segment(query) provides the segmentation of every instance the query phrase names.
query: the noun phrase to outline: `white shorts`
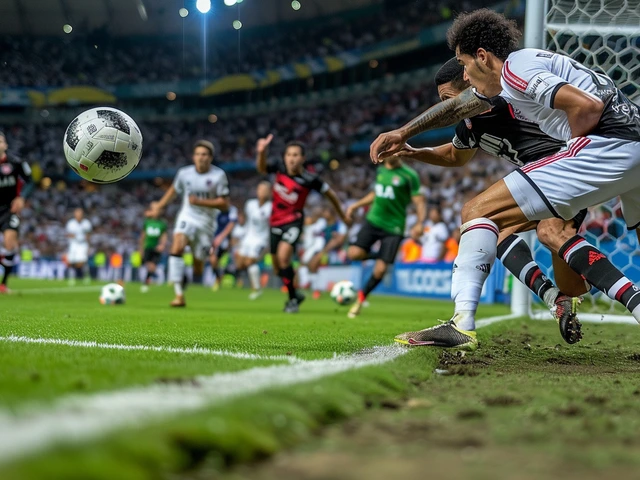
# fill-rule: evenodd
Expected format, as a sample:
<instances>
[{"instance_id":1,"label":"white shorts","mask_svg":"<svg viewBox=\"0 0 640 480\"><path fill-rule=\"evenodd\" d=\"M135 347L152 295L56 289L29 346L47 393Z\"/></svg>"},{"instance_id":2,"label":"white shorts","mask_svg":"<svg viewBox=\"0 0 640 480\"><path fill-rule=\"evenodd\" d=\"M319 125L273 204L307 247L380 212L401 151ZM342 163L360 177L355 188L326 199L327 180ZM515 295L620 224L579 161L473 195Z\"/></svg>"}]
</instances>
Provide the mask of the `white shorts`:
<instances>
[{"instance_id":1,"label":"white shorts","mask_svg":"<svg viewBox=\"0 0 640 480\"><path fill-rule=\"evenodd\" d=\"M184 234L188 239L191 246L194 257L199 260L205 259L209 254L213 238L213 229L208 226L204 226L200 223L184 215L179 215L176 221L174 232Z\"/></svg>"},{"instance_id":2,"label":"white shorts","mask_svg":"<svg viewBox=\"0 0 640 480\"><path fill-rule=\"evenodd\" d=\"M508 175L504 180L513 197L527 218L532 221L555 217L570 220L583 209L600 204L619 196L621 201L623 214L629 230L635 229L640 223L640 142L594 136L573 138L565 149L556 154L526 165Z\"/></svg>"},{"instance_id":3,"label":"white shorts","mask_svg":"<svg viewBox=\"0 0 640 480\"><path fill-rule=\"evenodd\" d=\"M266 250L268 243L267 239L251 236L244 236L241 241L238 250L238 254L243 257L247 258L256 259L256 260L261 259L263 255Z\"/></svg>"},{"instance_id":4,"label":"white shorts","mask_svg":"<svg viewBox=\"0 0 640 480\"><path fill-rule=\"evenodd\" d=\"M68 264L85 264L88 260L89 245L86 243L70 243L67 255L67 260Z\"/></svg>"},{"instance_id":5,"label":"white shorts","mask_svg":"<svg viewBox=\"0 0 640 480\"><path fill-rule=\"evenodd\" d=\"M301 263L304 265L308 264L316 254L320 253L324 248L326 244L326 240L321 237L316 237L313 241L309 248L305 248L305 250L301 258Z\"/></svg>"}]
</instances>

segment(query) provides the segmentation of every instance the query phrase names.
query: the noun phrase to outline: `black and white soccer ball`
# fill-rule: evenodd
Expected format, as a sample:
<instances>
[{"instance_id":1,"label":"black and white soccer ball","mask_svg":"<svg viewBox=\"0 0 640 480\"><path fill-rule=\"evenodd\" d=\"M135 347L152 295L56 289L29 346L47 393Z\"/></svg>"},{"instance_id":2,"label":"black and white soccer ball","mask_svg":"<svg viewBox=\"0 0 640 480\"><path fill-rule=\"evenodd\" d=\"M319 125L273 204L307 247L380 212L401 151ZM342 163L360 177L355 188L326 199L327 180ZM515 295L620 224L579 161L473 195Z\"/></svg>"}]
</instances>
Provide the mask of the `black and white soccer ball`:
<instances>
[{"instance_id":1,"label":"black and white soccer ball","mask_svg":"<svg viewBox=\"0 0 640 480\"><path fill-rule=\"evenodd\" d=\"M139 128L133 119L123 112L109 107L98 107L86 111L77 116L70 124L65 132L63 144L64 151L67 162L76 173L86 180L97 183L111 183L119 181L131 173L139 163L142 153L142 136Z\"/></svg>"}]
</instances>

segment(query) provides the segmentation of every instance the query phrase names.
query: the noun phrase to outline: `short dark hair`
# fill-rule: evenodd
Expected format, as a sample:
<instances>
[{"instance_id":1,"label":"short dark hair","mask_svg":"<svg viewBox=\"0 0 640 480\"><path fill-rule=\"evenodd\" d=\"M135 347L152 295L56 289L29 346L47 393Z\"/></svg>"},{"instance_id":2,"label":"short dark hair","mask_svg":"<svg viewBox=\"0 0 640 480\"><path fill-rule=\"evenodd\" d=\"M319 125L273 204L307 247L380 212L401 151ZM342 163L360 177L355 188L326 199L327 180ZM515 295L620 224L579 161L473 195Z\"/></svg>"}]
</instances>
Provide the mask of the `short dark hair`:
<instances>
[{"instance_id":1,"label":"short dark hair","mask_svg":"<svg viewBox=\"0 0 640 480\"><path fill-rule=\"evenodd\" d=\"M459 63L456 57L454 57L443 64L436 74L434 79L437 87L450 82L455 89L460 90L464 90L470 85L464 79L464 66Z\"/></svg>"},{"instance_id":2,"label":"short dark hair","mask_svg":"<svg viewBox=\"0 0 640 480\"><path fill-rule=\"evenodd\" d=\"M450 48L455 51L457 47L461 53L476 57L478 48L482 48L491 53L504 62L509 55L518 48L521 33L515 21L508 19L503 15L492 10L484 8L468 13L462 13L455 20L447 33L447 41Z\"/></svg>"},{"instance_id":3,"label":"short dark hair","mask_svg":"<svg viewBox=\"0 0 640 480\"><path fill-rule=\"evenodd\" d=\"M290 141L285 145L285 149L284 152L286 153L287 150L291 147L299 147L301 152L301 156L306 156L306 146L303 142L299 141Z\"/></svg>"},{"instance_id":4,"label":"short dark hair","mask_svg":"<svg viewBox=\"0 0 640 480\"><path fill-rule=\"evenodd\" d=\"M215 149L213 143L209 141L202 139L197 141L196 141L193 147L193 151L195 152L196 148L201 147L203 147L209 150L211 156L213 157L215 153Z\"/></svg>"}]
</instances>

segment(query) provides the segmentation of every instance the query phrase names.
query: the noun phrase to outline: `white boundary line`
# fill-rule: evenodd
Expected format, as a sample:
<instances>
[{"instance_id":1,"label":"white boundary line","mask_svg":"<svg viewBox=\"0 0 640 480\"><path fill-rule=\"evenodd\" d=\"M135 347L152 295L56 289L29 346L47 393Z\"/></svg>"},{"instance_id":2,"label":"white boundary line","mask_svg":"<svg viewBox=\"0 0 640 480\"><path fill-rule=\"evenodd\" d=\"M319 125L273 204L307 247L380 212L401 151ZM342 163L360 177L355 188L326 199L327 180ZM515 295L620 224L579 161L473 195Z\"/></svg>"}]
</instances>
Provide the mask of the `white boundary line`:
<instances>
[{"instance_id":1,"label":"white boundary line","mask_svg":"<svg viewBox=\"0 0 640 480\"><path fill-rule=\"evenodd\" d=\"M74 287L68 286L70 287L37 288L17 289L11 291L11 295L15 296L25 294L35 294L58 293L75 293L98 292L101 290L102 286L80 286Z\"/></svg>"},{"instance_id":2,"label":"white boundary line","mask_svg":"<svg viewBox=\"0 0 640 480\"><path fill-rule=\"evenodd\" d=\"M132 345L100 343L93 341L83 341L62 339L46 338L33 338L22 336L8 335L10 336L0 336L0 342L54 345L60 345L72 347L93 348L112 350L139 351L151 351L184 354L188 354L229 357L241 359L254 360L281 361L292 363L300 361L297 357L283 355L265 356L257 354L224 350L216 350L205 348L195 346L191 348L187 348L160 346Z\"/></svg>"},{"instance_id":3,"label":"white boundary line","mask_svg":"<svg viewBox=\"0 0 640 480\"><path fill-rule=\"evenodd\" d=\"M243 371L195 377L192 382L185 384L157 384L89 395L64 397L45 410L40 410L38 406L23 409L16 414L0 411L0 463L15 460L45 450L58 444L78 443L95 439L121 429L138 427L153 421L183 413L192 412L236 398L268 389L307 382L350 370L387 363L407 353L409 349L397 346L374 347L351 355L338 355L331 359L306 361L296 360L287 365L275 365L248 369ZM31 339L27 337L10 336L0 340L28 343L51 344L112 349L165 351L177 353L218 354L204 349L181 349L170 347L133 346L50 339ZM515 317L510 314L477 322L478 328ZM234 353L242 358L255 358L254 354Z\"/></svg>"},{"instance_id":4,"label":"white boundary line","mask_svg":"<svg viewBox=\"0 0 640 480\"><path fill-rule=\"evenodd\" d=\"M170 416L197 410L238 397L255 393L266 389L307 382L346 371L386 363L406 353L406 348L390 346L370 349L362 353L335 357L331 359L299 362L294 364L252 368L244 371L196 377L193 382L185 385L159 384L85 396L74 396L63 398L44 411L26 410L16 416L0 412L0 462L11 461L46 449L60 443L77 443L97 438L120 429L135 427Z\"/></svg>"}]
</instances>

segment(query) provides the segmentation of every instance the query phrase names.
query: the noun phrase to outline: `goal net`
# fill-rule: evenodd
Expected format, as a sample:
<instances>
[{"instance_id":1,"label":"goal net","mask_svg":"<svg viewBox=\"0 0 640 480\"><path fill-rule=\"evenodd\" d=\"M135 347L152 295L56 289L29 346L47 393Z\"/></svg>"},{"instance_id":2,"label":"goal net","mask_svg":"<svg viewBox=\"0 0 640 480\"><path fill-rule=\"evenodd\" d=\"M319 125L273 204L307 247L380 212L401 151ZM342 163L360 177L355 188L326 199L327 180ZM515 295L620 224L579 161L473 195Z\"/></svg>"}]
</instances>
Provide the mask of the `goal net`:
<instances>
[{"instance_id":1,"label":"goal net","mask_svg":"<svg viewBox=\"0 0 640 480\"><path fill-rule=\"evenodd\" d=\"M543 1L528 0L544 12L542 19L532 5L528 6L525 28L541 28L542 36L533 41L528 34L528 46L541 48L568 55L588 67L606 73L628 97L637 103L640 99L640 0L549 0ZM617 198L609 202L590 209L580 233L590 242L602 250L617 267L635 283L640 283L640 250L635 232L628 233ZM606 295L593 290L585 298L580 309L580 319L590 321L612 321L636 323L617 302L611 302ZM546 274L553 278L550 252L533 238L534 257ZM529 314L535 318L550 318L549 312L533 295L529 293ZM528 25L529 19L535 25Z\"/></svg>"}]
</instances>

